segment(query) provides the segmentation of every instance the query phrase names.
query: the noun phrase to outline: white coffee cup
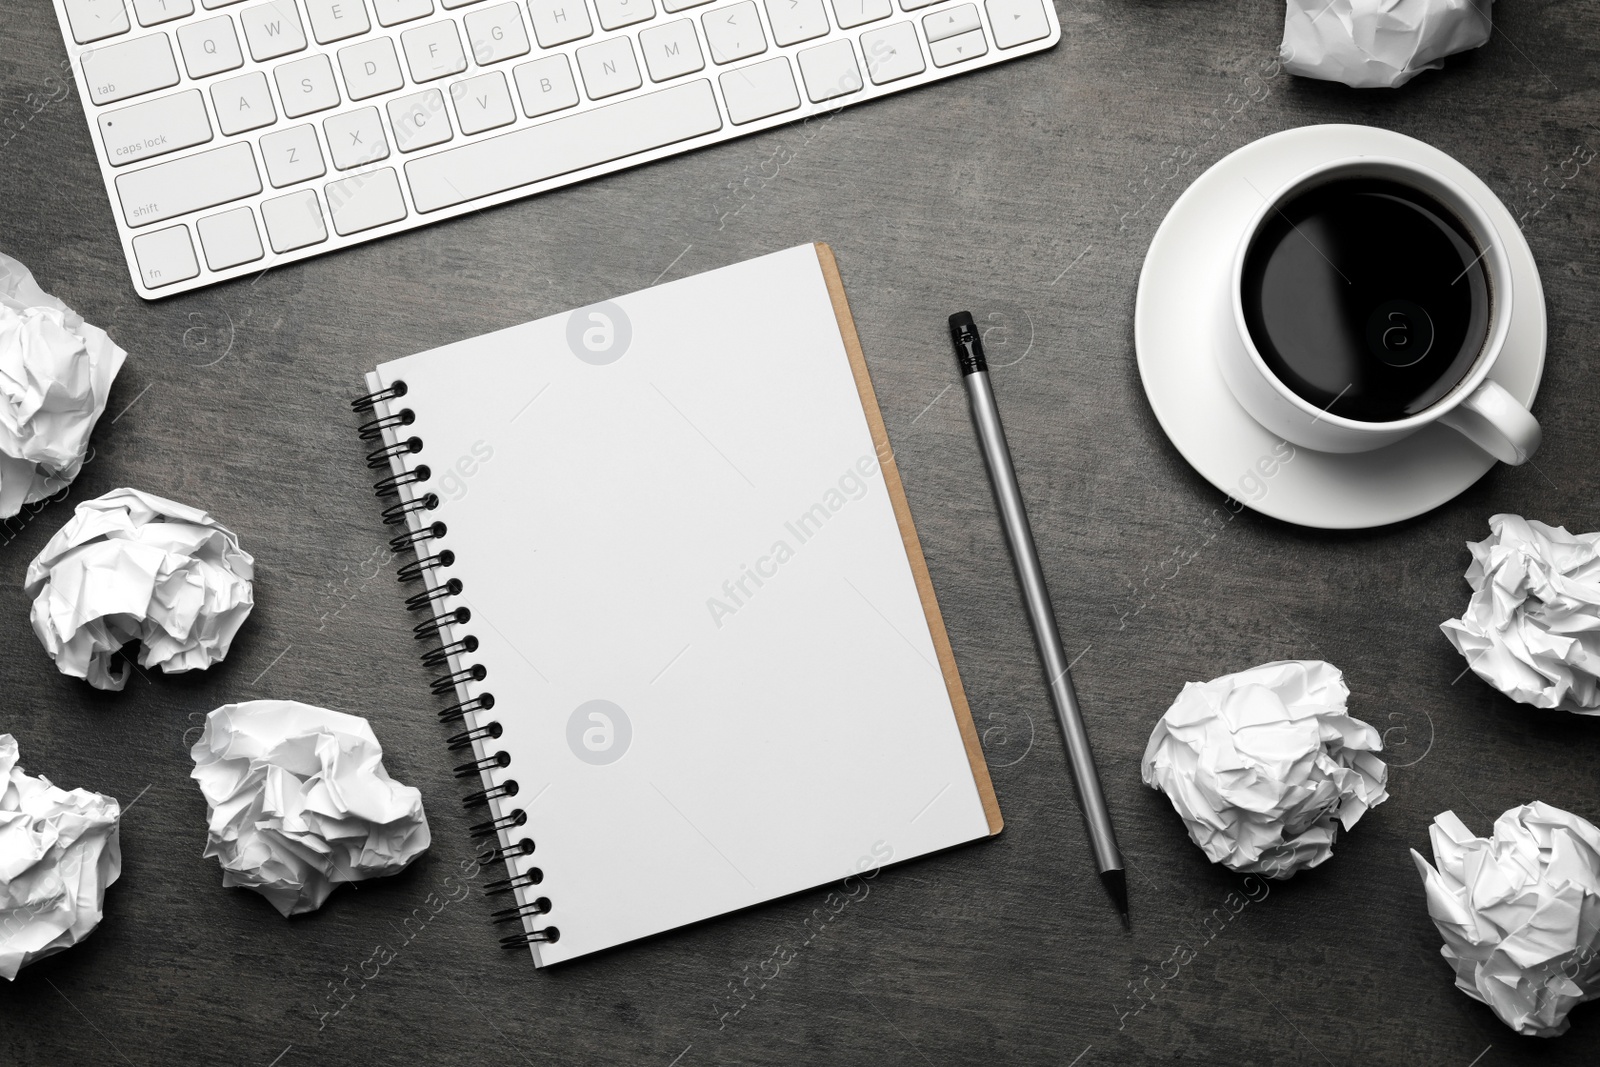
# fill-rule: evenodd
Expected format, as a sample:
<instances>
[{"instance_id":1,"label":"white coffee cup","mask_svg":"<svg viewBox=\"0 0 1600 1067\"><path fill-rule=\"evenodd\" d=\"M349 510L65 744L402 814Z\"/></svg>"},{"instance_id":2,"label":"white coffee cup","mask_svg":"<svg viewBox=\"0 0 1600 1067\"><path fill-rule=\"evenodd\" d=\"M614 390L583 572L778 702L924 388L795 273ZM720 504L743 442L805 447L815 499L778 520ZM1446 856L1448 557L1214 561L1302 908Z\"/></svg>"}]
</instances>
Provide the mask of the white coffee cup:
<instances>
[{"instance_id":1,"label":"white coffee cup","mask_svg":"<svg viewBox=\"0 0 1600 1067\"><path fill-rule=\"evenodd\" d=\"M1511 270L1499 232L1477 202L1453 182L1428 168L1390 157L1357 157L1313 167L1275 190L1266 190L1235 252L1223 314L1219 318L1217 356L1224 379L1239 402L1258 422L1288 442L1314 450L1339 453L1362 452L1387 446L1437 421L1450 427L1496 458L1509 464L1522 464L1538 449L1541 427L1524 406L1488 375L1505 352L1514 297ZM1482 259L1489 281L1489 320L1487 336L1476 361L1462 380L1429 408L1406 418L1383 422L1355 420L1320 409L1291 390L1270 370L1249 333L1242 297L1242 281L1249 246L1261 226L1291 198L1313 187L1341 178L1385 178L1423 191L1452 211L1484 252Z\"/></svg>"}]
</instances>

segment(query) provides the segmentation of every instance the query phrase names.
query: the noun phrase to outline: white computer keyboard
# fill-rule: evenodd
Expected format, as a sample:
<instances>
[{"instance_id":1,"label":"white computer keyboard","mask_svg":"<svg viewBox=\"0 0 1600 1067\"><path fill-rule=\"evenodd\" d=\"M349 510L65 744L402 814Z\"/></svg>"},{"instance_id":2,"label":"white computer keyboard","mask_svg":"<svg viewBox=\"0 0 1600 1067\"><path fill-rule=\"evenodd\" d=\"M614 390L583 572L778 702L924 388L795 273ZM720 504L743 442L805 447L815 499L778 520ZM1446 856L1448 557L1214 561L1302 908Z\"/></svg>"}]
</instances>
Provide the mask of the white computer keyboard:
<instances>
[{"instance_id":1,"label":"white computer keyboard","mask_svg":"<svg viewBox=\"0 0 1600 1067\"><path fill-rule=\"evenodd\" d=\"M1048 48L1061 36L1051 0L266 0L54 0L136 290L147 300L171 295L500 203Z\"/></svg>"}]
</instances>

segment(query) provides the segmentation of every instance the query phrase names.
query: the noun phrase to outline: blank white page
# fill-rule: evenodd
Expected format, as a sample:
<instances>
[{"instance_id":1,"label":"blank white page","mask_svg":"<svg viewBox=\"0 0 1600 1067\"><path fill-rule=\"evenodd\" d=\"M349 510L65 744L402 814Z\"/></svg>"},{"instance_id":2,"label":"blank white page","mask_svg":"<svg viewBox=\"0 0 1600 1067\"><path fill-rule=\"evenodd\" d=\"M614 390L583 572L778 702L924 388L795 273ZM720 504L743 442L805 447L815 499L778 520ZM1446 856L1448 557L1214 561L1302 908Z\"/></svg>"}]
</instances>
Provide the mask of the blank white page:
<instances>
[{"instance_id":1,"label":"blank white page","mask_svg":"<svg viewBox=\"0 0 1600 1067\"><path fill-rule=\"evenodd\" d=\"M864 405L824 272L825 246L803 246L387 363L368 379L380 387L404 380L415 423L401 432L424 443L402 466L429 465L430 480L405 492L437 492L442 502L424 517L448 527L422 554L449 548L456 560L428 580L458 579L472 620L449 631L447 641L473 634L481 644L453 666L484 665L488 674L458 695L493 692L497 704L474 721L502 723L503 735L480 746L480 757L506 752L510 765L486 774L486 783L518 782L518 795L493 804L497 815L524 808L529 822L506 839L532 838L537 851L511 863L517 873L538 867L544 880L517 900L550 899L553 908L528 928L558 927L559 940L534 948L540 965L575 957L999 832L999 817L935 606L919 594L920 551L908 550Z\"/></svg>"}]
</instances>

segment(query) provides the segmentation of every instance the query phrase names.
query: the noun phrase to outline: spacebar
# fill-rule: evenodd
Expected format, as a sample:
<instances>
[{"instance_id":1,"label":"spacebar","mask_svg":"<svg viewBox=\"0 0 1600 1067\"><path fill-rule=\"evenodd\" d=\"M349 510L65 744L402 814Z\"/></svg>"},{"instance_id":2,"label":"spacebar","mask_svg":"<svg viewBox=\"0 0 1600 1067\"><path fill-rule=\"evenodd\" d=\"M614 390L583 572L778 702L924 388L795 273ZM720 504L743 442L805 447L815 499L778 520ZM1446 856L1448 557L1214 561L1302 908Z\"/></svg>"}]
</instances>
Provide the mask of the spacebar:
<instances>
[{"instance_id":1,"label":"spacebar","mask_svg":"<svg viewBox=\"0 0 1600 1067\"><path fill-rule=\"evenodd\" d=\"M409 161L404 167L417 211L426 213L633 155L721 129L721 114L708 80L698 80Z\"/></svg>"}]
</instances>

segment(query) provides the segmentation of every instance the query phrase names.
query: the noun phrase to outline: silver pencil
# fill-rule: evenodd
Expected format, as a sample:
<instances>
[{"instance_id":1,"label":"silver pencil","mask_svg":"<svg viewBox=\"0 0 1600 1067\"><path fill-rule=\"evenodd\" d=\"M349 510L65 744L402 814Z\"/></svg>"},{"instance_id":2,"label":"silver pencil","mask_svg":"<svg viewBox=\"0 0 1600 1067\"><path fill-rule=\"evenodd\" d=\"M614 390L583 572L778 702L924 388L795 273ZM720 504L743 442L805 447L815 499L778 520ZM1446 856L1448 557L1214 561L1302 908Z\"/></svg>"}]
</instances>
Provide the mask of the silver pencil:
<instances>
[{"instance_id":1,"label":"silver pencil","mask_svg":"<svg viewBox=\"0 0 1600 1067\"><path fill-rule=\"evenodd\" d=\"M971 313L961 312L951 316L949 323L975 426L1023 594L1023 598L1045 670L1050 697L1062 729L1075 784L1102 881L1121 914L1124 925L1131 929L1125 872L1073 686L1066 657L989 378L979 333Z\"/></svg>"}]
</instances>

